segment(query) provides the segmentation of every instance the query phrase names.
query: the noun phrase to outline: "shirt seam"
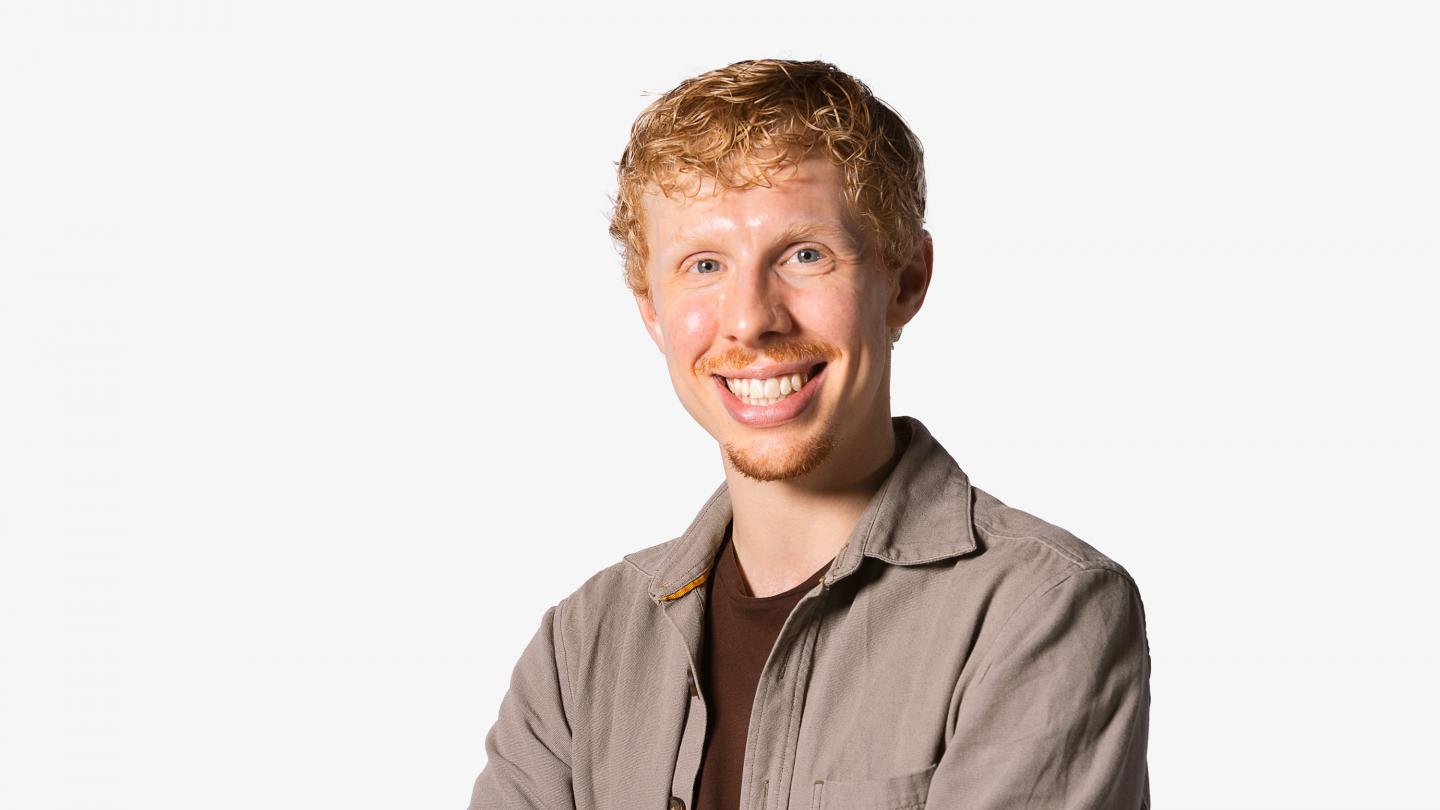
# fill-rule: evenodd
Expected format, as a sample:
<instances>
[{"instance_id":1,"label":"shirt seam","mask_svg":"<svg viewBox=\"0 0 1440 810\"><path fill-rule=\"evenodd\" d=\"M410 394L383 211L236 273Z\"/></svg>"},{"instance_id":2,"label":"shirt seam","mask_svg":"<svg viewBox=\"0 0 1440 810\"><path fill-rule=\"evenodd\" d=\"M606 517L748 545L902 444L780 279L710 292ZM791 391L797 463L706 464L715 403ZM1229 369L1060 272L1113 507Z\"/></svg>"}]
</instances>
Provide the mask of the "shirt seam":
<instances>
[{"instance_id":1,"label":"shirt seam","mask_svg":"<svg viewBox=\"0 0 1440 810\"><path fill-rule=\"evenodd\" d=\"M1038 543L1082 570L1119 570L1111 561L1095 560L1079 557L1063 549L1050 540L1038 534L1017 534L1009 533L999 530L990 523L976 517L975 522L989 534L996 537L1012 540L1031 540Z\"/></svg>"},{"instance_id":2,"label":"shirt seam","mask_svg":"<svg viewBox=\"0 0 1440 810\"><path fill-rule=\"evenodd\" d=\"M567 729L570 733L571 744L573 748L575 723L571 716L570 706L575 702L575 693L571 677L564 635L564 626L565 607L569 600L567 596L556 605L556 619L555 623L557 644L556 645L560 657L561 675L564 681L565 690L570 696L570 703L561 706L566 720ZM573 772L573 757L565 762L566 767Z\"/></svg>"}]
</instances>

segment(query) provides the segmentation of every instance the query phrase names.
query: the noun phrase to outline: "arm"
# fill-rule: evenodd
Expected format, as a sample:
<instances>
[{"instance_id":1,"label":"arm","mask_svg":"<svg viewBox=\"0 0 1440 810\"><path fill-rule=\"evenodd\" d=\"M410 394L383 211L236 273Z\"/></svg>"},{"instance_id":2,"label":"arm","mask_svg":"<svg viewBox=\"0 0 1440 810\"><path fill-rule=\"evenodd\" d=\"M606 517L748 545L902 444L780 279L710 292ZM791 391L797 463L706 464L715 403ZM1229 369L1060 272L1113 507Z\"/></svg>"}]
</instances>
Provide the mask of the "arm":
<instances>
[{"instance_id":1,"label":"arm","mask_svg":"<svg viewBox=\"0 0 1440 810\"><path fill-rule=\"evenodd\" d=\"M517 808L574 809L571 776L571 731L565 708L571 698L557 616L564 602L545 611L539 628L513 670L510 687L502 701L498 718L485 738L488 761L475 783L469 810L513 810Z\"/></svg>"},{"instance_id":2,"label":"arm","mask_svg":"<svg viewBox=\"0 0 1440 810\"><path fill-rule=\"evenodd\" d=\"M975 681L962 696L953 737L931 781L929 810L1020 808L1080 810L1141 810L1149 807L1147 758L1150 661L1143 606L1132 580L1120 571L1098 569L1075 571L1038 589L1008 618Z\"/></svg>"}]
</instances>

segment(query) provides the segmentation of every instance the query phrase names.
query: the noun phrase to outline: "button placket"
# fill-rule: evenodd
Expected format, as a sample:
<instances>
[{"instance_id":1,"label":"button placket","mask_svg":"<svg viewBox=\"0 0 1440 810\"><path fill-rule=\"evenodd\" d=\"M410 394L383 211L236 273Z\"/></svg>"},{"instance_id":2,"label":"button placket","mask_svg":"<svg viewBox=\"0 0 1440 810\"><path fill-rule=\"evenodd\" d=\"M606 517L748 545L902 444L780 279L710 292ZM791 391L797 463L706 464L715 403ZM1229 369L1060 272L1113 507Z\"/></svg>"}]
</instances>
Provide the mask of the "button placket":
<instances>
[{"instance_id":1,"label":"button placket","mask_svg":"<svg viewBox=\"0 0 1440 810\"><path fill-rule=\"evenodd\" d=\"M823 585L802 598L783 625L770 660L766 664L757 693L756 704L752 709L751 728L747 744L756 748L754 763L748 763L742 784L754 778L748 771L750 765L769 770L767 763L778 765L778 770L764 777L759 787L759 803L742 788L742 805L761 810L769 810L771 782L776 784L776 808L788 807L790 784L793 778L795 753L799 735L800 715L803 711L804 691L819 634L821 608L828 591ZM774 655L778 650L784 650L784 655Z\"/></svg>"},{"instance_id":2,"label":"button placket","mask_svg":"<svg viewBox=\"0 0 1440 810\"><path fill-rule=\"evenodd\" d=\"M702 754L707 722L705 702L700 692L696 675L696 662L701 652L700 648L703 632L704 589L697 588L682 598L664 603L665 614L686 644L687 662L684 718L671 781L671 802L680 802L669 806L682 808L692 799Z\"/></svg>"}]
</instances>

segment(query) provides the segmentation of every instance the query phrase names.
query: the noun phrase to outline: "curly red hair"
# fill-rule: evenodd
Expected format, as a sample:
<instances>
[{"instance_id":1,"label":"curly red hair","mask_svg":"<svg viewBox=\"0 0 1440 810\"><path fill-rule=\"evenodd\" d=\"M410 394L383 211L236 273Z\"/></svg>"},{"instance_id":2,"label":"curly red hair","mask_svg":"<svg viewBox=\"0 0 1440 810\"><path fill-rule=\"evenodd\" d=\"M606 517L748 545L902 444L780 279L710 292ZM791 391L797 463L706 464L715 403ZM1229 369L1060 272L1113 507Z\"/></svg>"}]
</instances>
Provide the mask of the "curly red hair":
<instances>
[{"instance_id":1,"label":"curly red hair","mask_svg":"<svg viewBox=\"0 0 1440 810\"><path fill-rule=\"evenodd\" d=\"M653 187L667 194L699 189L699 178L713 178L718 187L739 189L769 184L769 173L818 149L843 169L845 194L851 210L871 238L883 267L892 271L909 260L922 238L926 194L922 144L896 112L878 98L863 83L824 61L747 60L688 79L650 104L635 121L618 167L618 190L609 230L625 255L625 282L635 295L648 295L641 201Z\"/></svg>"}]
</instances>

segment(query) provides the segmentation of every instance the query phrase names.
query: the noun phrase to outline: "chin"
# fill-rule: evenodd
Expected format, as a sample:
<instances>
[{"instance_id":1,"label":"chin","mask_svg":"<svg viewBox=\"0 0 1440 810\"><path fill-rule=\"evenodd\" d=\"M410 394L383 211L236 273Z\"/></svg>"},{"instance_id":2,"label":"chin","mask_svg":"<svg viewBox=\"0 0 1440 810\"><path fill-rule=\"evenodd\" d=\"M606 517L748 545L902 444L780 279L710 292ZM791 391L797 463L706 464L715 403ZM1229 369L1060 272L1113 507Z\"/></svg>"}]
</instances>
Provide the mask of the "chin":
<instances>
[{"instance_id":1,"label":"chin","mask_svg":"<svg viewBox=\"0 0 1440 810\"><path fill-rule=\"evenodd\" d=\"M723 442L723 449L731 465L745 477L759 481L778 481L799 478L821 466L830 456L837 443L831 431L822 429L788 441L760 440L744 445L734 442Z\"/></svg>"}]
</instances>

